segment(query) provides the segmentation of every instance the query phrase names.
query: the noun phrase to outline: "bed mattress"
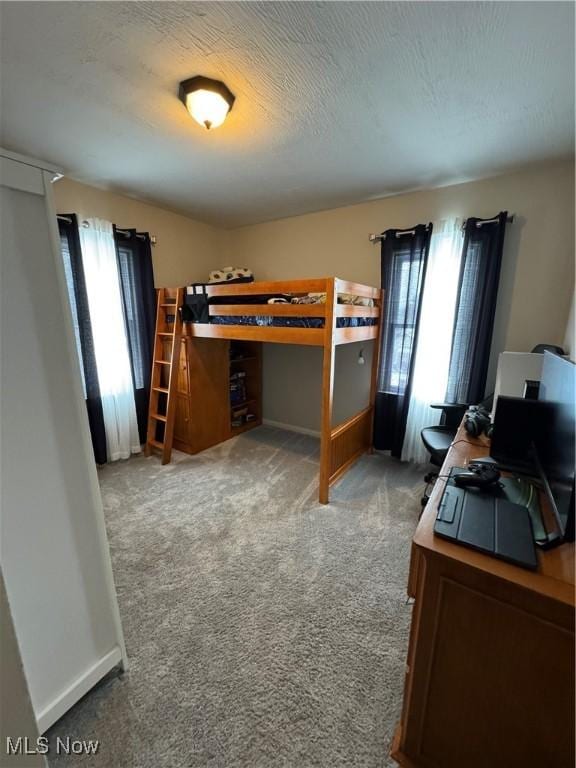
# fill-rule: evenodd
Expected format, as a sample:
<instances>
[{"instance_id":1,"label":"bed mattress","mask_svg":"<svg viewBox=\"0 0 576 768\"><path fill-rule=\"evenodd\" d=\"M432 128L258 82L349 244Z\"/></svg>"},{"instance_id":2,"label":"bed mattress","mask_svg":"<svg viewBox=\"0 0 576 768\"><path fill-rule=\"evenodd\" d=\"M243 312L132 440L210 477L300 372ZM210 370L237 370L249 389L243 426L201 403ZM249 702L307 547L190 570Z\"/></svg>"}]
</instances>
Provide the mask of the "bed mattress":
<instances>
[{"instance_id":1,"label":"bed mattress","mask_svg":"<svg viewBox=\"0 0 576 768\"><path fill-rule=\"evenodd\" d=\"M252 325L272 327L324 328L324 318L320 317L283 317L243 315L241 316L212 316L210 322L214 324L229 325ZM377 325L377 318L358 318L338 317L336 323L336 327L340 328L349 327L359 327Z\"/></svg>"}]
</instances>

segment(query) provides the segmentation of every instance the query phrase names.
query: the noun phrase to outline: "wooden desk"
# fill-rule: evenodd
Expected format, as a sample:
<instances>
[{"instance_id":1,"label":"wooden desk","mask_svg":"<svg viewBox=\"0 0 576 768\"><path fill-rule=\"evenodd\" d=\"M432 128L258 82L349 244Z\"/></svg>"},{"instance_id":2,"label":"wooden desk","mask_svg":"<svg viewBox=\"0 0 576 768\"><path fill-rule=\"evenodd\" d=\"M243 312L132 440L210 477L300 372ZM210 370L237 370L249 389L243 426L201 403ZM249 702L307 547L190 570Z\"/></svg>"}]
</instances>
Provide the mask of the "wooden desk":
<instances>
[{"instance_id":1,"label":"wooden desk","mask_svg":"<svg viewBox=\"0 0 576 768\"><path fill-rule=\"evenodd\" d=\"M539 553L539 571L531 572L436 537L433 528L445 480L438 479L413 538L408 594L415 599L408 652L402 715L392 746L392 757L401 765L410 768L568 768L574 765L574 544L564 544L554 550ZM451 466L460 466L489 453L489 441L469 438L461 426L440 474L447 474Z\"/></svg>"}]
</instances>

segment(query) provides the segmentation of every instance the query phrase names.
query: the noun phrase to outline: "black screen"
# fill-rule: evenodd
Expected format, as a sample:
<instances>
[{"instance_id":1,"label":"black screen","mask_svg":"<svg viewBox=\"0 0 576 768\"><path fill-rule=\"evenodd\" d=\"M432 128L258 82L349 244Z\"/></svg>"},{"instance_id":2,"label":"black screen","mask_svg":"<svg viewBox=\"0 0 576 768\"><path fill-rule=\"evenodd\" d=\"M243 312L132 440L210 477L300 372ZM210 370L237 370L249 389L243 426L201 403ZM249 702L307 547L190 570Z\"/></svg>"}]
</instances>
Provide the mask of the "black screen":
<instances>
[{"instance_id":1,"label":"black screen","mask_svg":"<svg viewBox=\"0 0 576 768\"><path fill-rule=\"evenodd\" d=\"M576 366L570 361L545 351L539 394L539 401L546 403L547 416L545 429L539 431L536 443L536 449L540 465L548 485L550 498L556 510L563 531L568 538L573 538L575 462L575 420Z\"/></svg>"},{"instance_id":2,"label":"black screen","mask_svg":"<svg viewBox=\"0 0 576 768\"><path fill-rule=\"evenodd\" d=\"M524 470L536 474L537 470L534 464L533 452L534 434L538 429L542 419L540 415L543 407L542 403L517 397L499 396L496 403L490 454L499 464L516 468L520 471Z\"/></svg>"}]
</instances>

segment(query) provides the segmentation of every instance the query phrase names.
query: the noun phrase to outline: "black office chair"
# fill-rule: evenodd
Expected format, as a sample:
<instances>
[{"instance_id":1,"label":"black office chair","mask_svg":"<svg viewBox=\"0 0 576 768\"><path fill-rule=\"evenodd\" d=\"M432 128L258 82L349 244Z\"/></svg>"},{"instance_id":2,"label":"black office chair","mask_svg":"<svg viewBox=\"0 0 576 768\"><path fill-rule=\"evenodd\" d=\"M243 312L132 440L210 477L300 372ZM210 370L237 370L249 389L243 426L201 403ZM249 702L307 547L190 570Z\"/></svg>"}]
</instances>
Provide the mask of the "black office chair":
<instances>
[{"instance_id":1,"label":"black office chair","mask_svg":"<svg viewBox=\"0 0 576 768\"><path fill-rule=\"evenodd\" d=\"M431 404L430 407L442 410L440 425L422 428L421 437L424 445L430 454L430 463L440 468L454 439L462 418L468 407L466 404L458 404L442 403L440 404ZM421 501L423 508L429 499L428 487L438 476L438 472L430 472L425 475L426 488Z\"/></svg>"}]
</instances>

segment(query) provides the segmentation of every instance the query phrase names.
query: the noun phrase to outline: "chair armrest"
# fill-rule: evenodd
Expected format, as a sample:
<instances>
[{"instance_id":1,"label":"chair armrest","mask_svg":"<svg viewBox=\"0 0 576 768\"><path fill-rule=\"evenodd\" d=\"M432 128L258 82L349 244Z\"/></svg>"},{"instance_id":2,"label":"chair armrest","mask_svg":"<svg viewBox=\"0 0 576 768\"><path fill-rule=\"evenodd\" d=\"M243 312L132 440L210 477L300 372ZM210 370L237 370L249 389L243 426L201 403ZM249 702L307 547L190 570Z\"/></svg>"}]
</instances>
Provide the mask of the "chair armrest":
<instances>
[{"instance_id":1,"label":"chair armrest","mask_svg":"<svg viewBox=\"0 0 576 768\"><path fill-rule=\"evenodd\" d=\"M431 408L440 409L447 411L465 410L469 407L468 404L460 403L434 403L429 405Z\"/></svg>"},{"instance_id":2,"label":"chair armrest","mask_svg":"<svg viewBox=\"0 0 576 768\"><path fill-rule=\"evenodd\" d=\"M452 428L456 430L465 413L468 408L468 404L458 403L436 403L429 406L433 408L442 410L442 415L440 421L441 425Z\"/></svg>"}]
</instances>

